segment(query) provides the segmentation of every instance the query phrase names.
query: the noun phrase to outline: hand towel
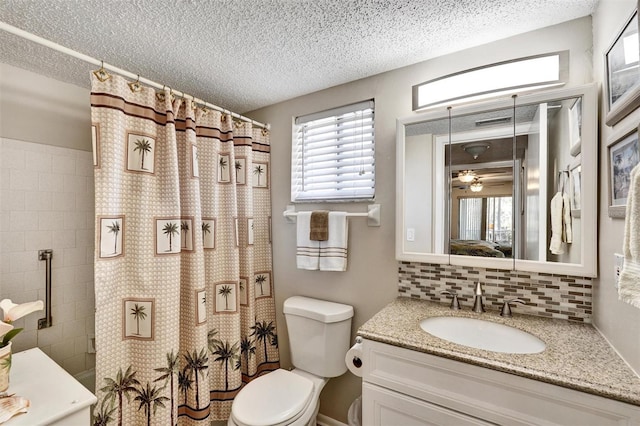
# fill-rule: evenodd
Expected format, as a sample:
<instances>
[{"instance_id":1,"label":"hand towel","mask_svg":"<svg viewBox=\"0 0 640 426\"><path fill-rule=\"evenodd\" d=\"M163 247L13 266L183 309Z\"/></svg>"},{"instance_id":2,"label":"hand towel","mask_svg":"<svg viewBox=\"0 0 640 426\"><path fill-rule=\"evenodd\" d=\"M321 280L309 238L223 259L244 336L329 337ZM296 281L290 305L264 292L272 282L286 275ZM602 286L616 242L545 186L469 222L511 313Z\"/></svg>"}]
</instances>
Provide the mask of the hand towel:
<instances>
[{"instance_id":1,"label":"hand towel","mask_svg":"<svg viewBox=\"0 0 640 426\"><path fill-rule=\"evenodd\" d=\"M550 205L551 229L552 234L549 249L552 254L563 254L564 252L563 242L568 243L572 243L572 223L570 205L570 200L567 194L561 192L557 192L552 199Z\"/></svg>"},{"instance_id":2,"label":"hand towel","mask_svg":"<svg viewBox=\"0 0 640 426\"><path fill-rule=\"evenodd\" d=\"M640 309L640 175L640 169L637 165L630 174L630 184L627 201L625 220L625 231L623 243L623 250L625 258L623 268L620 275L618 290L619 299Z\"/></svg>"},{"instance_id":3,"label":"hand towel","mask_svg":"<svg viewBox=\"0 0 640 426\"><path fill-rule=\"evenodd\" d=\"M320 242L310 240L310 226L311 212L298 212L297 215L296 240L296 261L298 269L311 270L318 270L319 268Z\"/></svg>"},{"instance_id":4,"label":"hand towel","mask_svg":"<svg viewBox=\"0 0 640 426\"><path fill-rule=\"evenodd\" d=\"M346 271L347 267L348 231L348 221L346 212L329 212L328 219L329 236L327 241L320 241L320 254L319 269L325 271Z\"/></svg>"},{"instance_id":5,"label":"hand towel","mask_svg":"<svg viewBox=\"0 0 640 426\"><path fill-rule=\"evenodd\" d=\"M552 232L549 249L552 254L563 254L564 250L562 245L563 217L563 196L561 192L557 192L552 199L550 203L551 231Z\"/></svg>"},{"instance_id":6,"label":"hand towel","mask_svg":"<svg viewBox=\"0 0 640 426\"><path fill-rule=\"evenodd\" d=\"M310 226L310 240L315 241L327 241L329 233L328 222L328 211L314 211L311 213Z\"/></svg>"},{"instance_id":7,"label":"hand towel","mask_svg":"<svg viewBox=\"0 0 640 426\"><path fill-rule=\"evenodd\" d=\"M569 196L565 193L563 193L562 198L562 222L563 230L562 237L563 235L562 241L568 243L572 243L572 224L571 211L570 200Z\"/></svg>"}]
</instances>

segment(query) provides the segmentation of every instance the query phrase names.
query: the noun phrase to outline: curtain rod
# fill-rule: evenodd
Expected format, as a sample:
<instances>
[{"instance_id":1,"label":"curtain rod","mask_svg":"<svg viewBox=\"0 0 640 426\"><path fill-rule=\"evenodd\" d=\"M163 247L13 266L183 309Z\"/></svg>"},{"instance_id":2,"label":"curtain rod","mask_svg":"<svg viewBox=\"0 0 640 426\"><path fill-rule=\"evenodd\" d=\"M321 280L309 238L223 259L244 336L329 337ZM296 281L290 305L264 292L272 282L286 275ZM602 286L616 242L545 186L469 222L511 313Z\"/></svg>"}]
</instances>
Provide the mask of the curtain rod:
<instances>
[{"instance_id":1,"label":"curtain rod","mask_svg":"<svg viewBox=\"0 0 640 426\"><path fill-rule=\"evenodd\" d=\"M76 58L91 64L102 67L125 77L136 79L141 83L161 90L167 87L138 75L109 64L56 43L0 21L0 29L7 32L49 48ZM268 130L271 125L262 123L212 104L194 97L191 95L187 95L193 98L194 102L223 113L229 113L231 116ZM187 99L186 93L171 89L173 94Z\"/></svg>"}]
</instances>

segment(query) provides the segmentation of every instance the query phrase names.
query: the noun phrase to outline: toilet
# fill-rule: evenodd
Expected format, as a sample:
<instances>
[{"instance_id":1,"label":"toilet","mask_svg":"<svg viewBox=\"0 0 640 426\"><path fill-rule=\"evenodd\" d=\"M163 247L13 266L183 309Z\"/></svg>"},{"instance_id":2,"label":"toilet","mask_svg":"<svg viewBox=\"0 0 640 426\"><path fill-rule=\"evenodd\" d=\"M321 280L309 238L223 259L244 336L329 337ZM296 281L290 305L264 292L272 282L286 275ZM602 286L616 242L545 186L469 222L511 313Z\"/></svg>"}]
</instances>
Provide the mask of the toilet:
<instances>
[{"instance_id":1,"label":"toilet","mask_svg":"<svg viewBox=\"0 0 640 426\"><path fill-rule=\"evenodd\" d=\"M251 381L239 392L233 402L228 426L315 426L319 405L319 396L324 386L330 378L340 376L347 371L344 359L349 348L353 310L352 306L300 296L295 296L285 300L283 310L285 316L291 350L292 363L295 368L291 371L279 369Z\"/></svg>"}]
</instances>

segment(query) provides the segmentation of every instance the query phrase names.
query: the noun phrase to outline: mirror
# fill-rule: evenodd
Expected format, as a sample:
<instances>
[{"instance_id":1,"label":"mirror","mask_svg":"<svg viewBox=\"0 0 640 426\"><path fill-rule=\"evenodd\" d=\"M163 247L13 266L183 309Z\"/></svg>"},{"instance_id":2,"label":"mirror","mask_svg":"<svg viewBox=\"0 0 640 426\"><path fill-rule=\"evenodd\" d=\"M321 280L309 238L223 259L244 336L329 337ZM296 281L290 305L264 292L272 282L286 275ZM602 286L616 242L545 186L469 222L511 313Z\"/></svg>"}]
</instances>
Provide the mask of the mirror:
<instances>
[{"instance_id":1,"label":"mirror","mask_svg":"<svg viewBox=\"0 0 640 426\"><path fill-rule=\"evenodd\" d=\"M581 87L543 92L500 101L426 113L398 120L397 139L397 202L396 253L399 260L460 265L584 276L596 276L597 120L595 84Z\"/></svg>"}]
</instances>

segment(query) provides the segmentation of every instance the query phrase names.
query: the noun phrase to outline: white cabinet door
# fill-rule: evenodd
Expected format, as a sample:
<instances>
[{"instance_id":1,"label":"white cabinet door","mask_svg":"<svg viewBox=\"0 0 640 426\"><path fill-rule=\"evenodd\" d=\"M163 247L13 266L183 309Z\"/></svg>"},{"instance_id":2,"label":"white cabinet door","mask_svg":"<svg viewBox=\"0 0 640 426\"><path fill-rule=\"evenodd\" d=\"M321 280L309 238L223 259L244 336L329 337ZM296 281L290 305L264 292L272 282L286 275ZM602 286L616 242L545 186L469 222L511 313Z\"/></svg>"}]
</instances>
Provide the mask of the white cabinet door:
<instances>
[{"instance_id":1,"label":"white cabinet door","mask_svg":"<svg viewBox=\"0 0 640 426\"><path fill-rule=\"evenodd\" d=\"M572 426L640 426L640 407L602 397L461 362L365 339L363 343L363 416L366 411L369 422L365 421L363 425L386 424L456 424L445 420L428 423L434 413L444 410L450 414L465 416L472 421L482 420L489 423L469 423L474 424L496 424L514 426L543 425ZM373 386L393 395L401 396L436 408L425 419L420 415L424 410L411 411L404 398L382 399L382 403L369 401L364 386ZM418 419L418 423L412 423L407 420L399 421L403 416ZM397 421L380 422L390 416Z\"/></svg>"},{"instance_id":2,"label":"white cabinet door","mask_svg":"<svg viewBox=\"0 0 640 426\"><path fill-rule=\"evenodd\" d=\"M374 385L364 382L363 387L363 401L362 424L369 426L417 426L434 425L443 426L492 425L492 424L415 398Z\"/></svg>"}]
</instances>

